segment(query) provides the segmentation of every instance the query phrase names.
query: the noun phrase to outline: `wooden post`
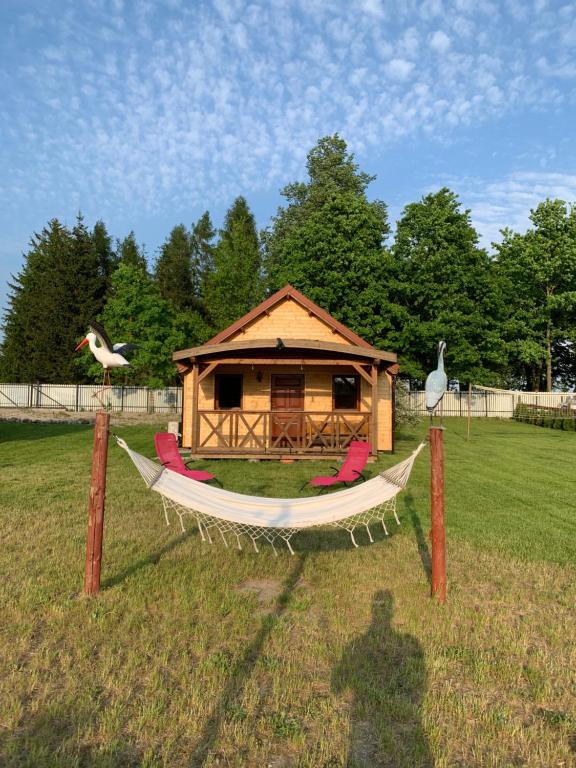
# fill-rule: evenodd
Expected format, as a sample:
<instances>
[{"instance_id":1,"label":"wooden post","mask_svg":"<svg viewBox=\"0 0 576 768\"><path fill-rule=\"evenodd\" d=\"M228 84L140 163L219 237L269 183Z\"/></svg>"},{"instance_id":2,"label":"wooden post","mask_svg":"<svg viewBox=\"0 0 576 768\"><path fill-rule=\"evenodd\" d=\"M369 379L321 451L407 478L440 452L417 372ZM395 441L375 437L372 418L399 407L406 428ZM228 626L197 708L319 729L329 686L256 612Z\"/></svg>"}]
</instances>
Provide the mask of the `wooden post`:
<instances>
[{"instance_id":1,"label":"wooden post","mask_svg":"<svg viewBox=\"0 0 576 768\"><path fill-rule=\"evenodd\" d=\"M472 386L470 381L468 386L467 403L468 407L467 424L467 440L470 441L471 421L471 396Z\"/></svg>"},{"instance_id":2,"label":"wooden post","mask_svg":"<svg viewBox=\"0 0 576 768\"><path fill-rule=\"evenodd\" d=\"M93 450L92 471L89 500L89 513L86 554L84 588L84 594L91 595L98 593L100 586L100 578L102 555L102 547L104 520L104 512L108 445L110 414L99 410L96 415Z\"/></svg>"},{"instance_id":3,"label":"wooden post","mask_svg":"<svg viewBox=\"0 0 576 768\"><path fill-rule=\"evenodd\" d=\"M199 364L194 362L192 370L192 417L191 421L192 425L191 444L191 454L194 455L197 450L199 439L199 423L198 408L199 386Z\"/></svg>"},{"instance_id":4,"label":"wooden post","mask_svg":"<svg viewBox=\"0 0 576 768\"><path fill-rule=\"evenodd\" d=\"M372 363L371 370L371 421L370 428L371 436L372 454L378 456L378 368Z\"/></svg>"},{"instance_id":5,"label":"wooden post","mask_svg":"<svg viewBox=\"0 0 576 768\"><path fill-rule=\"evenodd\" d=\"M438 427L430 427L429 434L431 453L431 534L432 564L431 596L436 598L444 604L446 597L445 531L444 512L444 462L443 439L443 429Z\"/></svg>"}]
</instances>

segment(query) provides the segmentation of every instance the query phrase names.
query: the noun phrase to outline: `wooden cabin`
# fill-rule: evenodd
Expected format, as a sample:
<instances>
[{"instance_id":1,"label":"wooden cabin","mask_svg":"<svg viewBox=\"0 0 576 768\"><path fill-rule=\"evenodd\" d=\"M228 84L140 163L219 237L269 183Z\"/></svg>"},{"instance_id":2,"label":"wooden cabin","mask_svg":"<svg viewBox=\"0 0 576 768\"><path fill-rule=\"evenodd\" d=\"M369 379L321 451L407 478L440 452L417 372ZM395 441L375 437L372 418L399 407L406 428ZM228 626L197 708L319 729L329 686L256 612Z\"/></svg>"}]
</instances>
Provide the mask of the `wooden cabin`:
<instances>
[{"instance_id":1,"label":"wooden cabin","mask_svg":"<svg viewBox=\"0 0 576 768\"><path fill-rule=\"evenodd\" d=\"M352 440L362 439L371 442L373 453L393 450L393 377L398 371L396 354L376 349L291 286L287 285L203 345L174 352L173 358L183 378L182 444L196 457L280 458L289 454L295 458L320 458L344 454Z\"/></svg>"}]
</instances>

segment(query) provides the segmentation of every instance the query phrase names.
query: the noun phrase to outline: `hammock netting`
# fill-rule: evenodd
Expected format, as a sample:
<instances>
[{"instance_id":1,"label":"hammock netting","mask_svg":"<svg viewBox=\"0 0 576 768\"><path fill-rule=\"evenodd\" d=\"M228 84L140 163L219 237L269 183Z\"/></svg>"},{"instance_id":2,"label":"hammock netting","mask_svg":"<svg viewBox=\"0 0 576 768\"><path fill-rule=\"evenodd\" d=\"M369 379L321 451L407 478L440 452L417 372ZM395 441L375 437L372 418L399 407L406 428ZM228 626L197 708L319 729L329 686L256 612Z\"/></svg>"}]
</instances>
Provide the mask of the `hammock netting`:
<instances>
[{"instance_id":1,"label":"hammock netting","mask_svg":"<svg viewBox=\"0 0 576 768\"><path fill-rule=\"evenodd\" d=\"M196 521L202 540L213 544L211 532L217 531L225 544L230 545L226 536L232 536L238 548L242 548L241 537L249 538L257 552L259 540L268 542L275 551L275 543L283 541L293 555L291 539L299 530L322 526L332 526L348 531L354 545L358 546L354 536L355 529L364 527L372 543L373 539L369 527L370 523L379 522L388 536L385 515L393 515L399 525L396 509L396 496L406 485L415 460L425 444L420 444L407 459L364 482L334 493L302 498L274 498L245 495L207 485L177 473L130 449L123 439L117 437L117 442L128 454L149 488L160 494L163 502L166 524L170 524L169 512L173 511L178 517L184 532L184 516L189 515Z\"/></svg>"}]
</instances>

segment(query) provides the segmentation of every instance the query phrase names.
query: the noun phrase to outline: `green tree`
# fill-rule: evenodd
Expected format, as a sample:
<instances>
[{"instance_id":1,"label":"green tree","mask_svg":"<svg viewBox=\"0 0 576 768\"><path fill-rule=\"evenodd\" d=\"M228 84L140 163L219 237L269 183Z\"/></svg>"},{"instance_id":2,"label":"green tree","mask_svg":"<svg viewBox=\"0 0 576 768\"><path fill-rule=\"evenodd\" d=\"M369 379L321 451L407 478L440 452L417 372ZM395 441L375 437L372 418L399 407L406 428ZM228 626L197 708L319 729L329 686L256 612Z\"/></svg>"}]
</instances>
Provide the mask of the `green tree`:
<instances>
[{"instance_id":1,"label":"green tree","mask_svg":"<svg viewBox=\"0 0 576 768\"><path fill-rule=\"evenodd\" d=\"M384 242L389 234L387 211L384 202L367 200L366 189L374 178L360 171L344 140L336 134L321 139L307 156L308 181L289 184L281 191L289 204L279 209L269 229L263 233L267 287L271 293L289 282L368 341L380 345L386 344L391 330L394 311L388 304L387 280L393 267Z\"/></svg>"},{"instance_id":2,"label":"green tree","mask_svg":"<svg viewBox=\"0 0 576 768\"><path fill-rule=\"evenodd\" d=\"M192 246L191 237L184 225L180 224L173 229L165 242L160 249L160 253L155 265L155 277L162 297L170 301L179 310L186 310L196 305L192 273Z\"/></svg>"},{"instance_id":3,"label":"green tree","mask_svg":"<svg viewBox=\"0 0 576 768\"><path fill-rule=\"evenodd\" d=\"M4 380L67 383L78 381L75 347L79 337L86 333L89 321L101 311L105 288L105 279L100 268L92 236L85 226L80 215L72 232L54 218L41 233L33 236L23 269L11 285L11 294L4 325L5 336L2 347L2 376Z\"/></svg>"},{"instance_id":4,"label":"green tree","mask_svg":"<svg viewBox=\"0 0 576 768\"><path fill-rule=\"evenodd\" d=\"M144 247L138 245L134 232L132 231L122 240L117 241L117 248L118 260L124 264L131 266L140 267L146 270L147 266L145 251Z\"/></svg>"},{"instance_id":5,"label":"green tree","mask_svg":"<svg viewBox=\"0 0 576 768\"><path fill-rule=\"evenodd\" d=\"M219 330L227 326L255 306L262 299L261 262L260 246L254 217L244 197L237 197L226 215L224 226L220 231L220 238L214 252L214 269L206 278L205 300L208 317L215 328Z\"/></svg>"},{"instance_id":6,"label":"green tree","mask_svg":"<svg viewBox=\"0 0 576 768\"><path fill-rule=\"evenodd\" d=\"M531 211L530 219L533 225L524 235L504 229L502 242L495 245L497 253L496 266L501 289L507 311L504 334L512 364L523 373L526 386L530 389L539 389L543 386L550 392L555 383L564 387L572 387L576 374L574 363L574 345L576 338L576 209L563 201L547 199Z\"/></svg>"},{"instance_id":7,"label":"green tree","mask_svg":"<svg viewBox=\"0 0 576 768\"><path fill-rule=\"evenodd\" d=\"M142 267L120 263L112 277L111 295L99 319L113 342L133 342L139 346L130 357L131 368L112 369L112 375L119 383L156 387L177 383L177 375L171 356L175 350L191 346L197 342L196 318L187 313L178 312L172 304L161 296L158 286ZM87 350L83 359L83 366L94 381L100 381L103 370Z\"/></svg>"},{"instance_id":8,"label":"green tree","mask_svg":"<svg viewBox=\"0 0 576 768\"><path fill-rule=\"evenodd\" d=\"M214 240L216 233L207 210L193 226L191 235L192 245L193 274L194 292L198 302L198 309L206 316L205 299L207 285L215 267L214 260Z\"/></svg>"},{"instance_id":9,"label":"green tree","mask_svg":"<svg viewBox=\"0 0 576 768\"><path fill-rule=\"evenodd\" d=\"M100 219L94 226L92 233L92 237L98 261L98 269L104 278L105 284L105 293L109 290L111 276L117 265L118 260L115 252L112 246L112 240L104 223Z\"/></svg>"},{"instance_id":10,"label":"green tree","mask_svg":"<svg viewBox=\"0 0 576 768\"><path fill-rule=\"evenodd\" d=\"M450 377L485 384L495 383L506 360L501 335L502 306L493 279L490 260L485 250L478 247L478 236L471 223L469 210L462 210L457 196L446 187L406 207L398 223L393 250L396 273L396 296L402 309L393 344L398 349L402 371L413 379L423 381L430 370L436 366L436 350L438 341L444 339L447 343L446 367Z\"/></svg>"}]
</instances>

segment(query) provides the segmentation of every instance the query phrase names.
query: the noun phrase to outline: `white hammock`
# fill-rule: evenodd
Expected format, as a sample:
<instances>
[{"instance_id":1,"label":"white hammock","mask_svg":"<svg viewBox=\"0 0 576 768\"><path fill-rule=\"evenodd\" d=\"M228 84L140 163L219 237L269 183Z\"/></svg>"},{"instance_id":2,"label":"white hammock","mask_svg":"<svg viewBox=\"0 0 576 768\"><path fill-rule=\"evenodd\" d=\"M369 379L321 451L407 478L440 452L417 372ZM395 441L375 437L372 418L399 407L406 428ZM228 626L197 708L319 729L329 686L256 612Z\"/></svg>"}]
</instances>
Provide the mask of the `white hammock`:
<instances>
[{"instance_id":1,"label":"white hammock","mask_svg":"<svg viewBox=\"0 0 576 768\"><path fill-rule=\"evenodd\" d=\"M258 552L257 539L264 538L274 547L274 539L283 539L293 554L289 539L298 531L306 528L329 525L339 527L348 531L355 546L354 529L359 525L365 526L371 543L373 539L368 524L376 519L380 521L386 534L388 533L384 520L384 513L391 511L399 524L395 508L396 496L406 485L415 459L426 443L420 444L408 458L365 482L335 493L303 498L274 498L250 496L225 490L199 482L166 468L130 449L123 439L116 438L118 443L128 454L148 486L162 496L166 521L169 526L168 510L173 509L179 517L184 532L183 514L195 516L203 540L212 543L209 529L217 527L227 547L226 533L230 533L236 536L238 546L241 550L240 535L247 535Z\"/></svg>"}]
</instances>

